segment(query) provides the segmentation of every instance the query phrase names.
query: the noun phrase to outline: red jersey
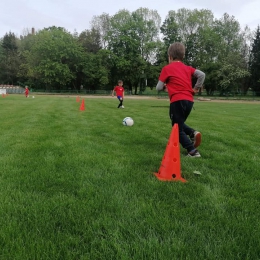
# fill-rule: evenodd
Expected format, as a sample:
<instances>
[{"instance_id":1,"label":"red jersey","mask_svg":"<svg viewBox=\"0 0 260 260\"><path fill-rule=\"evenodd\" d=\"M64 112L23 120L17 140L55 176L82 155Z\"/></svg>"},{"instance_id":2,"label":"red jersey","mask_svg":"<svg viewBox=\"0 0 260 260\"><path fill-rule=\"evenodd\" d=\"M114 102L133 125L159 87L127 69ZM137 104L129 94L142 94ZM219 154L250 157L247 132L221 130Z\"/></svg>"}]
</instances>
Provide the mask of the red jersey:
<instances>
[{"instance_id":1,"label":"red jersey","mask_svg":"<svg viewBox=\"0 0 260 260\"><path fill-rule=\"evenodd\" d=\"M122 86L117 86L114 88L114 92L115 91L117 96L119 96L123 97L124 89Z\"/></svg>"},{"instance_id":2,"label":"red jersey","mask_svg":"<svg viewBox=\"0 0 260 260\"><path fill-rule=\"evenodd\" d=\"M25 90L25 96L27 97L29 93L29 89L27 87Z\"/></svg>"},{"instance_id":3,"label":"red jersey","mask_svg":"<svg viewBox=\"0 0 260 260\"><path fill-rule=\"evenodd\" d=\"M171 103L176 101L183 100L193 101L193 96L194 92L192 88L192 76L195 72L195 68L188 66L183 63L178 61L179 62L172 62L169 64L163 67L161 73L159 77L159 80L166 83L167 85L168 93L170 100Z\"/></svg>"}]
</instances>

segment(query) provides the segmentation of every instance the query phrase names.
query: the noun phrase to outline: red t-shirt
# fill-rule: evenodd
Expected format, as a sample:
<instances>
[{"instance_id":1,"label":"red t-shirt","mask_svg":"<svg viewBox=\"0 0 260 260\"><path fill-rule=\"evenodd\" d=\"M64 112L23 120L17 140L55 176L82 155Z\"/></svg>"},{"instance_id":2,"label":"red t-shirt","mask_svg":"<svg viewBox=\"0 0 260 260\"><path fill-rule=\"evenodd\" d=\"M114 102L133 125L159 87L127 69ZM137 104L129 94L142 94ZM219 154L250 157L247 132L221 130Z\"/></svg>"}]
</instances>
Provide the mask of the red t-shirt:
<instances>
[{"instance_id":1,"label":"red t-shirt","mask_svg":"<svg viewBox=\"0 0 260 260\"><path fill-rule=\"evenodd\" d=\"M161 73L159 77L159 80L166 83L170 100L171 103L177 101L182 100L186 100L193 101L193 96L194 92L192 88L192 76L195 72L195 68L188 66L183 63L178 61L179 62L172 62L169 64L163 67Z\"/></svg>"},{"instance_id":2,"label":"red t-shirt","mask_svg":"<svg viewBox=\"0 0 260 260\"><path fill-rule=\"evenodd\" d=\"M115 91L117 96L119 96L123 97L124 88L121 86L117 86L114 88L114 92Z\"/></svg>"}]
</instances>

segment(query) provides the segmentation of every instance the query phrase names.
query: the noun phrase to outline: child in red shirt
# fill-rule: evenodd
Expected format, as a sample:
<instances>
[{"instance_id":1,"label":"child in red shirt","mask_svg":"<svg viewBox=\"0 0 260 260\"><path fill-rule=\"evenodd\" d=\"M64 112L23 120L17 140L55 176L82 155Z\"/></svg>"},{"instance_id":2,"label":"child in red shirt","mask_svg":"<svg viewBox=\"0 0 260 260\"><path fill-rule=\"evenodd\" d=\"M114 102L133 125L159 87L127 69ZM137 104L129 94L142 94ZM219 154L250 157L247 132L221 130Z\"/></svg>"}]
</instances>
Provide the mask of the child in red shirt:
<instances>
[{"instance_id":1,"label":"child in red shirt","mask_svg":"<svg viewBox=\"0 0 260 260\"><path fill-rule=\"evenodd\" d=\"M113 89L112 93L112 97L114 97L114 92L115 90L118 99L120 103L119 102L118 108L124 108L123 104L124 94L123 82L122 80L118 80L118 85Z\"/></svg>"},{"instance_id":2,"label":"child in red shirt","mask_svg":"<svg viewBox=\"0 0 260 260\"><path fill-rule=\"evenodd\" d=\"M171 45L168 49L168 54L169 64L163 67L156 88L159 91L163 90L168 92L168 94L170 101L170 111L169 111L172 127L176 122L179 127L179 140L183 148L187 149L188 156L193 157L202 157L196 148L200 145L201 141L201 133L197 131L185 124L185 122L189 115L193 106L193 97L195 93L197 93L202 86L205 79L205 74L201 71L194 68L186 65L182 62L185 54L185 48L182 43L176 42ZM193 76L197 78L197 81L193 89L192 87L192 78Z\"/></svg>"},{"instance_id":3,"label":"child in red shirt","mask_svg":"<svg viewBox=\"0 0 260 260\"><path fill-rule=\"evenodd\" d=\"M26 99L29 95L29 90L27 86L25 88L24 94L25 92Z\"/></svg>"}]
</instances>

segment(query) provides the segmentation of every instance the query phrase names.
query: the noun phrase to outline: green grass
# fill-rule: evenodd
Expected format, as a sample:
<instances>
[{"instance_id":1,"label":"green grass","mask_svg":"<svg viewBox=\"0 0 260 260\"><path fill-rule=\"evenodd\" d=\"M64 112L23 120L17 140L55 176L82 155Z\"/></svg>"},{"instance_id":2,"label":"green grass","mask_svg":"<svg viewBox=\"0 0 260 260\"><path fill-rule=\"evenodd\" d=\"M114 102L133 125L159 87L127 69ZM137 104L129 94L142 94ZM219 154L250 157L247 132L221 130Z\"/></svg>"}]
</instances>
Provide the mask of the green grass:
<instances>
[{"instance_id":1,"label":"green grass","mask_svg":"<svg viewBox=\"0 0 260 260\"><path fill-rule=\"evenodd\" d=\"M181 148L181 162L182 176L189 182L161 182L152 173L158 172L171 130L168 114L169 101L158 99L125 99L125 109L117 109L118 101L114 98L85 98L85 111L79 111L79 104L74 97L41 96L25 99L23 95L10 95L0 99L1 112L0 137L0 260L41 259L81 260L86 259L201 259L260 259L260 176L259 115L260 103L235 103L195 102L195 107L186 123L203 133L203 142L199 150L203 158L185 158L186 152ZM122 126L122 119L127 116L131 116L135 122L133 127ZM201 175L193 174L196 169Z\"/></svg>"}]
</instances>

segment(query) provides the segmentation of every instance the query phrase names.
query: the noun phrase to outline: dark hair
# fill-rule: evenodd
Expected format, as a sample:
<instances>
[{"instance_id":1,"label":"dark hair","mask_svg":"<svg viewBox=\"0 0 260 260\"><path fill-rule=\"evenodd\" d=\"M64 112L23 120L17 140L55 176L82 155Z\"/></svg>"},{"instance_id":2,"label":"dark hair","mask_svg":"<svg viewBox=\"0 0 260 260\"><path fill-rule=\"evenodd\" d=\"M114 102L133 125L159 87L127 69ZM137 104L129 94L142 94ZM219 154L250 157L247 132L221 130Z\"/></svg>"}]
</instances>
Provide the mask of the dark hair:
<instances>
[{"instance_id":1,"label":"dark hair","mask_svg":"<svg viewBox=\"0 0 260 260\"><path fill-rule=\"evenodd\" d=\"M174 42L176 43L171 44L168 49L168 56L170 57L174 60L181 60L181 62L184 58L185 54L185 47L182 43L178 42Z\"/></svg>"}]
</instances>

